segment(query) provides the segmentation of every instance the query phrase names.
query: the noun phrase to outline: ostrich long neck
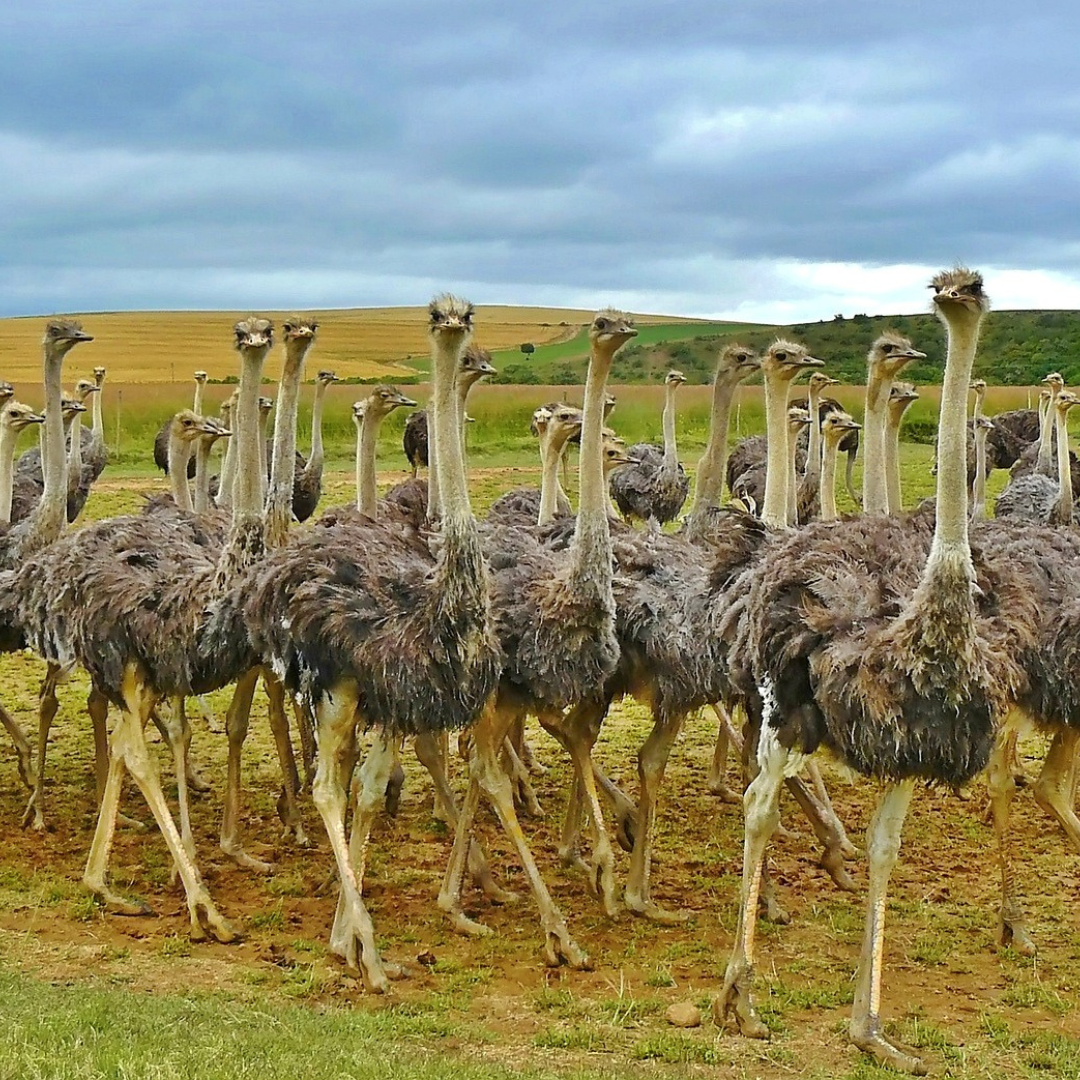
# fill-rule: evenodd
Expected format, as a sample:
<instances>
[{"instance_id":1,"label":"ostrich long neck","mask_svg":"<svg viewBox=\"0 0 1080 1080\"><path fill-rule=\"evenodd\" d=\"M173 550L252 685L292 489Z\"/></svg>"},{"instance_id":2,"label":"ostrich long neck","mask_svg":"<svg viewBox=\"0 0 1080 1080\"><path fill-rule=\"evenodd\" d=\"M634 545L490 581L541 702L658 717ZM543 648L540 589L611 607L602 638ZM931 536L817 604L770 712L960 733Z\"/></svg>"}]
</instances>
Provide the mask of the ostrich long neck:
<instances>
[{"instance_id":1,"label":"ostrich long neck","mask_svg":"<svg viewBox=\"0 0 1080 1080\"><path fill-rule=\"evenodd\" d=\"M978 339L979 321L955 315L948 325L948 352L942 389L939 435L935 533L920 586L933 605L935 590L957 596L960 588L964 589L970 611L970 583L974 578L968 534L967 480L966 475L966 430L967 396Z\"/></svg>"},{"instance_id":2,"label":"ostrich long neck","mask_svg":"<svg viewBox=\"0 0 1080 1080\"><path fill-rule=\"evenodd\" d=\"M798 526L798 502L799 480L797 465L798 446L800 426L790 426L787 434L788 438L787 483L786 489L787 501L786 524L790 526Z\"/></svg>"},{"instance_id":3,"label":"ostrich long neck","mask_svg":"<svg viewBox=\"0 0 1080 1080\"><path fill-rule=\"evenodd\" d=\"M579 453L579 505L571 551L572 578L586 594L613 606L612 589L611 551L607 504L607 486L603 471L603 434L606 385L614 350L593 346L591 353L584 394L582 430Z\"/></svg>"},{"instance_id":4,"label":"ostrich long neck","mask_svg":"<svg viewBox=\"0 0 1080 1080\"><path fill-rule=\"evenodd\" d=\"M216 499L217 506L224 508L231 508L233 501L233 491L236 477L237 443L235 438L230 438L226 446L222 461L218 493ZM223 406L223 414L227 415L227 422L230 427L235 429L235 405L227 409Z\"/></svg>"},{"instance_id":5,"label":"ostrich long neck","mask_svg":"<svg viewBox=\"0 0 1080 1080\"><path fill-rule=\"evenodd\" d=\"M976 469L973 484L973 490L971 516L971 520L982 520L986 518L986 467L987 463L986 452L988 433L986 429L976 423L974 433L976 460Z\"/></svg>"},{"instance_id":6,"label":"ostrich long neck","mask_svg":"<svg viewBox=\"0 0 1080 1080\"><path fill-rule=\"evenodd\" d=\"M720 504L728 454L728 436L731 405L736 383L726 379L718 369L713 386L709 440L705 450L697 465L697 471L694 501L689 524L694 527L701 522L707 510Z\"/></svg>"},{"instance_id":7,"label":"ostrich long neck","mask_svg":"<svg viewBox=\"0 0 1080 1080\"><path fill-rule=\"evenodd\" d=\"M204 383L200 380L196 378L196 382L193 400L192 410L196 415L203 416L203 411Z\"/></svg>"},{"instance_id":8,"label":"ostrich long neck","mask_svg":"<svg viewBox=\"0 0 1080 1080\"><path fill-rule=\"evenodd\" d=\"M787 405L788 382L767 370L765 378L765 395L767 442L767 463L765 493L761 517L765 524L774 528L785 528L788 520L788 430L786 413Z\"/></svg>"},{"instance_id":9,"label":"ostrich long neck","mask_svg":"<svg viewBox=\"0 0 1080 1080\"><path fill-rule=\"evenodd\" d=\"M281 547L286 541L292 517L292 502L295 477L295 465L299 388L305 357L311 338L287 338L286 343L286 356L277 396L270 486L266 509L266 543L269 548ZM265 454L265 440L261 443Z\"/></svg>"},{"instance_id":10,"label":"ostrich long neck","mask_svg":"<svg viewBox=\"0 0 1080 1080\"><path fill-rule=\"evenodd\" d=\"M92 412L92 426L91 431L96 445L104 445L103 413L102 412L102 391L100 387L93 395Z\"/></svg>"},{"instance_id":11,"label":"ostrich long neck","mask_svg":"<svg viewBox=\"0 0 1080 1080\"><path fill-rule=\"evenodd\" d=\"M824 521L835 520L838 516L836 497L836 478L837 462L840 437L833 438L826 436L823 441L823 451L819 493L820 509L820 519Z\"/></svg>"},{"instance_id":12,"label":"ostrich long neck","mask_svg":"<svg viewBox=\"0 0 1080 1080\"><path fill-rule=\"evenodd\" d=\"M192 446L190 442L180 438L171 431L168 446L168 456L170 487L175 504L179 509L191 512L193 507L187 476L188 463L192 453Z\"/></svg>"},{"instance_id":13,"label":"ostrich long neck","mask_svg":"<svg viewBox=\"0 0 1080 1080\"><path fill-rule=\"evenodd\" d=\"M196 456L196 468L194 486L194 512L199 515L204 515L208 513L212 505L209 492L210 470L210 458L214 439L205 435L197 441ZM186 461L183 467L182 475L186 476Z\"/></svg>"},{"instance_id":14,"label":"ostrich long neck","mask_svg":"<svg viewBox=\"0 0 1080 1080\"><path fill-rule=\"evenodd\" d=\"M42 449L44 486L42 495L31 517L29 527L20 547L20 555L28 555L53 542L60 536L66 520L67 484L67 457L65 451L65 436L62 409L62 390L61 383L64 352L47 346L44 353L43 374L45 398L45 423Z\"/></svg>"},{"instance_id":15,"label":"ostrich long neck","mask_svg":"<svg viewBox=\"0 0 1080 1080\"><path fill-rule=\"evenodd\" d=\"M1056 524L1073 524L1073 494L1070 457L1068 440L1067 419L1069 405L1060 405L1056 407L1055 417L1059 494L1052 521Z\"/></svg>"},{"instance_id":16,"label":"ostrich long neck","mask_svg":"<svg viewBox=\"0 0 1080 1080\"><path fill-rule=\"evenodd\" d=\"M323 422L324 400L328 385L324 380L320 379L316 386L311 418L312 427L311 438L311 449L305 469L305 473L321 476L324 460L324 451L322 426Z\"/></svg>"},{"instance_id":17,"label":"ostrich long neck","mask_svg":"<svg viewBox=\"0 0 1080 1080\"><path fill-rule=\"evenodd\" d=\"M1052 455L1052 441L1056 411L1056 405L1059 388L1055 383L1052 387L1047 409L1040 433L1040 439L1036 471L1045 475L1050 475L1052 471L1051 463Z\"/></svg>"},{"instance_id":18,"label":"ostrich long neck","mask_svg":"<svg viewBox=\"0 0 1080 1080\"><path fill-rule=\"evenodd\" d=\"M887 512L889 508L885 461L885 433L887 409L892 379L884 374L876 364L871 364L868 374L863 425L864 467L863 480L863 509L864 513ZM966 387L965 389L965 416L966 412Z\"/></svg>"},{"instance_id":19,"label":"ostrich long neck","mask_svg":"<svg viewBox=\"0 0 1080 1080\"><path fill-rule=\"evenodd\" d=\"M568 503L559 483L559 467L564 449L571 432L567 429L555 434L550 425L540 441L540 449L542 465L541 499L537 525L545 525L552 521L560 510L563 502Z\"/></svg>"},{"instance_id":20,"label":"ostrich long neck","mask_svg":"<svg viewBox=\"0 0 1080 1080\"><path fill-rule=\"evenodd\" d=\"M679 384L672 381L667 383L665 393L665 403L662 416L662 421L664 452L664 467L668 469L676 468L678 464L678 456L676 438L676 427L675 394Z\"/></svg>"},{"instance_id":21,"label":"ostrich long neck","mask_svg":"<svg viewBox=\"0 0 1080 1080\"><path fill-rule=\"evenodd\" d=\"M357 505L359 510L367 516L374 518L377 514L376 456L379 429L384 418L383 414L376 415L374 409L369 409L362 420L357 448Z\"/></svg>"},{"instance_id":22,"label":"ostrich long neck","mask_svg":"<svg viewBox=\"0 0 1080 1080\"><path fill-rule=\"evenodd\" d=\"M0 423L0 524L9 524L11 519L14 473L14 453L18 432L11 423Z\"/></svg>"},{"instance_id":23,"label":"ostrich long neck","mask_svg":"<svg viewBox=\"0 0 1080 1080\"><path fill-rule=\"evenodd\" d=\"M68 467L68 474L69 484L73 481L77 482L81 475L83 462L81 432L82 428L81 413L76 413L69 430Z\"/></svg>"},{"instance_id":24,"label":"ostrich long neck","mask_svg":"<svg viewBox=\"0 0 1080 1080\"><path fill-rule=\"evenodd\" d=\"M888 411L888 423L884 437L887 507L889 514L900 514L903 509L901 480L899 463L900 451L900 428L904 409L896 408Z\"/></svg>"},{"instance_id":25,"label":"ostrich long neck","mask_svg":"<svg viewBox=\"0 0 1080 1080\"><path fill-rule=\"evenodd\" d=\"M457 370L453 379L453 395L454 437L459 442L463 470L465 467L465 453L466 405L469 394L482 375L478 372ZM429 439L429 484L428 516L430 520L437 520L441 514L442 496L439 479L439 467L440 455L438 445L438 433L434 428L429 411L428 435Z\"/></svg>"},{"instance_id":26,"label":"ostrich long neck","mask_svg":"<svg viewBox=\"0 0 1080 1080\"><path fill-rule=\"evenodd\" d=\"M812 384L808 389L808 407L810 422L805 476L816 479L820 476L822 448L820 421L820 408L821 388Z\"/></svg>"}]
</instances>

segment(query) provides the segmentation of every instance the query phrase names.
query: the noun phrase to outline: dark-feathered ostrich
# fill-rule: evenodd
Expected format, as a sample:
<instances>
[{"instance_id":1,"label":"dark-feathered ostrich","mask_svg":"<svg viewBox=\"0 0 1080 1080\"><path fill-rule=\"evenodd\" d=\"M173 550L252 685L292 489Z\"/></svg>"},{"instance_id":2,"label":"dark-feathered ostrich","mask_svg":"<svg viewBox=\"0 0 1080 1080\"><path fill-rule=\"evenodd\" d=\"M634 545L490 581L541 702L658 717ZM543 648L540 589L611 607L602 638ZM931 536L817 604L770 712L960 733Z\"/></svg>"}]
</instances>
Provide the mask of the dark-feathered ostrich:
<instances>
[{"instance_id":1,"label":"dark-feathered ostrich","mask_svg":"<svg viewBox=\"0 0 1080 1080\"><path fill-rule=\"evenodd\" d=\"M467 496L453 378L472 326L473 306L445 295L430 305L430 333L433 349L433 424L442 495L440 553L434 558L426 545L398 529L363 522L312 530L271 555L243 585L244 617L262 653L311 706L318 729L318 767L312 791L334 851L342 891L330 945L374 989L385 989L388 979L374 940L374 929L361 897L363 851L351 850L346 833L347 775L358 723L386 733L385 746L402 735L472 724L490 702L499 671L499 653L490 622L487 572ZM365 763L363 788L384 791L393 754L373 752Z\"/></svg>"},{"instance_id":2,"label":"dark-feathered ostrich","mask_svg":"<svg viewBox=\"0 0 1080 1080\"><path fill-rule=\"evenodd\" d=\"M169 452L172 417L168 417L163 423L154 440L153 454L155 463L162 472L169 474ZM204 415L203 410L204 389L208 378L208 373L202 369L194 372L195 388L192 407L193 414L200 416ZM192 457L188 463L187 479L193 479L195 474L195 461Z\"/></svg>"},{"instance_id":3,"label":"dark-feathered ostrich","mask_svg":"<svg viewBox=\"0 0 1080 1080\"><path fill-rule=\"evenodd\" d=\"M675 392L687 380L681 372L672 370L665 376L665 403L663 413L663 447L644 443L631 445L627 454L635 463L620 469L611 478L611 492L618 509L628 521L641 521L655 527L676 519L689 493L689 479L677 456Z\"/></svg>"},{"instance_id":4,"label":"dark-feathered ostrich","mask_svg":"<svg viewBox=\"0 0 1080 1080\"><path fill-rule=\"evenodd\" d=\"M109 769L83 882L114 911L136 913L145 909L120 898L108 885L106 874L125 770L130 771L151 808L184 885L193 936L233 941L237 934L217 910L168 809L155 765L144 740L144 726L160 699L197 694L226 684L256 664L242 627L215 620L215 602L265 549L259 456L258 398L264 359L272 343L272 327L268 320L252 317L236 324L235 339L242 366L234 436L241 465L235 486L233 516L228 539L220 554L192 542L191 535L149 515L120 518L88 526L23 564L15 577L14 590L26 636L39 653L57 664L79 663L87 670L96 689L119 708L119 716L109 740Z\"/></svg>"},{"instance_id":5,"label":"dark-feathered ostrich","mask_svg":"<svg viewBox=\"0 0 1080 1080\"><path fill-rule=\"evenodd\" d=\"M12 521L21 521L31 513L41 498L44 486L44 475L42 467L44 436L43 431L39 439L40 445L27 450L19 458L15 466L13 487ZM89 479L82 468L73 469L70 437L77 417L86 411L86 407L76 397L64 395L61 402L62 419L65 441L65 454L68 464L65 470L67 493L65 508L67 521L73 521L83 506L89 491ZM76 453L74 460L79 461L80 457Z\"/></svg>"},{"instance_id":6,"label":"dark-feathered ostrich","mask_svg":"<svg viewBox=\"0 0 1080 1080\"><path fill-rule=\"evenodd\" d=\"M939 274L933 282L935 308L947 325L949 345L942 396L936 525L930 541L923 522L873 516L809 526L767 553L756 571L735 657L744 689L760 714L759 771L745 795L746 836L739 920L723 992L713 1007L718 1019L733 1019L745 1035L767 1037L751 998L758 889L766 844L776 825L779 784L817 747L826 746L852 769L887 783L867 835L870 872L867 922L850 1029L852 1041L881 1061L906 1072L924 1072L923 1062L893 1046L881 1032L879 1010L887 882L898 853L902 824L916 780L963 784L987 764L995 736L995 723L1026 680L1016 655L1038 635L1038 620L1022 570L986 546L974 564L968 536L965 438L966 400L981 318L987 304L980 275L960 269Z\"/></svg>"},{"instance_id":7,"label":"dark-feathered ostrich","mask_svg":"<svg viewBox=\"0 0 1080 1080\"><path fill-rule=\"evenodd\" d=\"M805 468L794 489L795 507L794 515L789 515L793 524L804 523L818 516L820 511L820 488L822 445L821 435L822 395L827 386L838 385L839 381L822 372L814 372L808 381L808 395L804 406L802 402L794 402L792 406L806 409L808 421L807 452Z\"/></svg>"},{"instance_id":8,"label":"dark-feathered ostrich","mask_svg":"<svg viewBox=\"0 0 1080 1080\"><path fill-rule=\"evenodd\" d=\"M460 397L459 408L464 421L466 398L473 387L481 378L498 373L491 361L491 353L474 343L469 345L462 357L456 383ZM429 467L428 419L426 410L421 409L410 414L405 424L403 434L403 449L412 471L412 477L416 479L420 466Z\"/></svg>"},{"instance_id":9,"label":"dark-feathered ostrich","mask_svg":"<svg viewBox=\"0 0 1080 1080\"><path fill-rule=\"evenodd\" d=\"M323 418L324 400L327 389L332 383L341 381L333 371L318 371L311 420L312 429L310 454L296 473L292 501L292 512L297 522L304 522L313 514L321 497L324 460L323 433Z\"/></svg>"},{"instance_id":10,"label":"dark-feathered ostrich","mask_svg":"<svg viewBox=\"0 0 1080 1080\"><path fill-rule=\"evenodd\" d=\"M514 843L541 911L547 962L582 967L590 962L572 938L538 871L517 820L510 781L499 760L508 730L520 713L531 712L546 723L586 700L599 698L618 661L608 508L602 457L604 388L616 350L637 333L626 314L608 310L597 313L590 327L590 360L585 389L579 472L580 505L567 551L527 542L520 530L506 529L504 538L490 536L488 550L512 549L515 555L493 570L493 605L496 629L505 658L497 703L473 729L470 785L457 823L454 848L438 903L465 932L488 932L463 913L462 892L473 826L481 792L489 797ZM589 813L595 821L601 814L589 760L575 752L575 769L584 782Z\"/></svg>"}]
</instances>

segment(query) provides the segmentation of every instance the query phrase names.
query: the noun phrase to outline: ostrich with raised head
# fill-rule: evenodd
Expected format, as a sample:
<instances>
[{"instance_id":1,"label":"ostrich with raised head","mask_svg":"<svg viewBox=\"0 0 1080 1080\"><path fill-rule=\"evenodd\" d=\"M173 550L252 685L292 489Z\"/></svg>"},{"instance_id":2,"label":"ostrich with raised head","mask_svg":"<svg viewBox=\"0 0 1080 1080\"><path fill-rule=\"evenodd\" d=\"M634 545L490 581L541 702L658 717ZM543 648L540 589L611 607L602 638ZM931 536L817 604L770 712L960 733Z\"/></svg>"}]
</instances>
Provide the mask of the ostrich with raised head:
<instances>
[{"instance_id":1,"label":"ostrich with raised head","mask_svg":"<svg viewBox=\"0 0 1080 1080\"><path fill-rule=\"evenodd\" d=\"M292 512L297 522L305 522L314 513L322 494L322 479L324 464L323 423L324 401L327 389L332 383L339 382L340 378L332 371L320 370L316 378L316 386L311 419L311 449L306 461L298 460L292 498Z\"/></svg>"},{"instance_id":2,"label":"ostrich with raised head","mask_svg":"<svg viewBox=\"0 0 1080 1080\"><path fill-rule=\"evenodd\" d=\"M154 461L158 468L168 476L169 470L169 451L171 434L172 416L164 421L155 438L153 448ZM195 387L191 411L198 416L203 416L204 389L208 379L208 373L204 370L198 370L194 373ZM187 477L190 481L195 475L195 459L190 457L187 464Z\"/></svg>"}]
</instances>

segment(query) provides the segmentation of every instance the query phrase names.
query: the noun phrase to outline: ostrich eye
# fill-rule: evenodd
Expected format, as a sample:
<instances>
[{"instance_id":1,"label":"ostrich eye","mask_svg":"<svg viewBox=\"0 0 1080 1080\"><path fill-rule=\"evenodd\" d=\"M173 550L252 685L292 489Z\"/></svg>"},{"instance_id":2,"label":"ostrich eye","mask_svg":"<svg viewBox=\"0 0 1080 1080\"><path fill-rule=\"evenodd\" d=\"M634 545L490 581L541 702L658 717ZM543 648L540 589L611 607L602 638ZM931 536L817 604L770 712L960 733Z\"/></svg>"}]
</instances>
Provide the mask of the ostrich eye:
<instances>
[{"instance_id":1,"label":"ostrich eye","mask_svg":"<svg viewBox=\"0 0 1080 1080\"><path fill-rule=\"evenodd\" d=\"M776 359L782 362L786 360L787 356L786 352L781 351L775 354Z\"/></svg>"},{"instance_id":2,"label":"ostrich eye","mask_svg":"<svg viewBox=\"0 0 1080 1080\"><path fill-rule=\"evenodd\" d=\"M887 355L893 352L895 347L891 344L886 343L882 345L882 352Z\"/></svg>"},{"instance_id":3,"label":"ostrich eye","mask_svg":"<svg viewBox=\"0 0 1080 1080\"><path fill-rule=\"evenodd\" d=\"M597 318L595 321L595 325L596 329L600 330L604 330L608 328L608 323L606 319L602 318Z\"/></svg>"}]
</instances>

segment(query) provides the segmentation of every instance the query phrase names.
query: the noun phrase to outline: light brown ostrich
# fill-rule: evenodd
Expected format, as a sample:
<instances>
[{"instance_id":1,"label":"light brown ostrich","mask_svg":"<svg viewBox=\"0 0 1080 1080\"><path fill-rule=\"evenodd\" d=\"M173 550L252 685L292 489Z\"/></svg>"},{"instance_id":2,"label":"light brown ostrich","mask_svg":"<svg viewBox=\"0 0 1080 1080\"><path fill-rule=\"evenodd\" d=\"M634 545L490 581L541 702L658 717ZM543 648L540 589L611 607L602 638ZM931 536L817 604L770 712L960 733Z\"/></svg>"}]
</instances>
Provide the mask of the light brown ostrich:
<instances>
[{"instance_id":1,"label":"light brown ostrich","mask_svg":"<svg viewBox=\"0 0 1080 1080\"><path fill-rule=\"evenodd\" d=\"M662 417L663 431L663 447L642 443L631 445L627 454L634 461L613 475L610 483L612 498L626 520L644 522L655 528L676 518L684 505L689 491L689 479L678 458L675 398L676 390L687 381L685 375L673 369L665 376L665 403Z\"/></svg>"},{"instance_id":2,"label":"light brown ostrich","mask_svg":"<svg viewBox=\"0 0 1080 1080\"><path fill-rule=\"evenodd\" d=\"M887 332L879 337L873 344L868 355L868 370L862 440L864 445L863 512L869 514L890 512L888 500L886 430L890 392L893 381L913 360L924 359L926 354L913 349L910 340L898 334Z\"/></svg>"},{"instance_id":3,"label":"light brown ostrich","mask_svg":"<svg viewBox=\"0 0 1080 1080\"><path fill-rule=\"evenodd\" d=\"M988 545L980 548L975 563L968 535L966 464L966 400L981 320L987 304L979 274L960 269L940 273L933 282L935 309L947 325L949 343L942 395L936 522L931 539L923 521L876 515L809 526L769 551L756 570L735 656L741 688L762 719L757 773L745 796L746 833L739 921L722 993L713 1007L719 1021L732 1020L744 1034L763 1039L769 1032L756 1013L752 997L755 916L765 848L776 825L779 786L818 745L828 748L852 769L887 783L870 826L867 844L870 867L867 920L850 1026L851 1041L881 1062L901 1071L923 1073L924 1062L892 1044L881 1031L880 996L887 883L898 853L902 823L917 780L961 784L985 767L994 742L996 724L1026 680L1018 658L1038 637L1039 618L1023 568Z\"/></svg>"},{"instance_id":4,"label":"light brown ostrich","mask_svg":"<svg viewBox=\"0 0 1080 1080\"><path fill-rule=\"evenodd\" d=\"M896 382L890 389L889 397L886 408L884 446L887 500L888 512L892 514L903 513L903 504L900 468L900 428L907 409L920 397L911 382Z\"/></svg>"},{"instance_id":5,"label":"light brown ostrich","mask_svg":"<svg viewBox=\"0 0 1080 1080\"><path fill-rule=\"evenodd\" d=\"M728 455L728 440L731 405L738 383L760 369L760 358L748 347L738 344L730 344L721 351L714 377L710 416L710 428L708 442L696 470L694 502L687 522L686 531L688 539L697 540L706 532L711 509L720 505Z\"/></svg>"},{"instance_id":6,"label":"light brown ostrich","mask_svg":"<svg viewBox=\"0 0 1080 1080\"><path fill-rule=\"evenodd\" d=\"M818 516L820 509L820 487L822 448L821 442L822 402L823 391L829 386L840 384L838 380L822 372L813 372L808 381L808 394L806 402L809 423L807 451L805 469L794 490L796 509L791 524L804 523Z\"/></svg>"},{"instance_id":7,"label":"light brown ostrich","mask_svg":"<svg viewBox=\"0 0 1080 1080\"><path fill-rule=\"evenodd\" d=\"M322 370L317 373L311 420L311 448L308 458L296 476L292 501L293 515L299 523L309 519L316 510L322 491L322 478L324 465L323 422L324 400L328 386L341 380L333 371Z\"/></svg>"},{"instance_id":8,"label":"light brown ostrich","mask_svg":"<svg viewBox=\"0 0 1080 1080\"><path fill-rule=\"evenodd\" d=\"M799 525L799 494L800 480L797 463L799 438L803 431L811 425L811 415L805 408L789 407L787 411L787 442L788 452L787 467L788 473L787 496L787 523L790 528ZM820 466L819 461L815 485L819 484Z\"/></svg>"},{"instance_id":9,"label":"light brown ostrich","mask_svg":"<svg viewBox=\"0 0 1080 1080\"><path fill-rule=\"evenodd\" d=\"M95 470L96 475L100 475L108 461L108 451L105 438L103 419L103 389L107 370L101 366L97 366L93 369L96 392L93 397L92 410L92 426L89 439L83 449L84 460Z\"/></svg>"},{"instance_id":10,"label":"light brown ostrich","mask_svg":"<svg viewBox=\"0 0 1080 1080\"><path fill-rule=\"evenodd\" d=\"M162 472L168 474L170 465L168 458L172 417L164 421L155 438L153 449L155 463ZM197 369L194 373L195 387L191 411L198 416L203 416L204 389L208 379L208 372ZM189 457L187 464L187 479L192 480L195 474L195 458ZM100 393L95 402L95 408L100 400ZM226 417L226 427L228 422Z\"/></svg>"},{"instance_id":11,"label":"light brown ostrich","mask_svg":"<svg viewBox=\"0 0 1080 1080\"><path fill-rule=\"evenodd\" d=\"M380 425L398 407L414 408L417 403L393 386L383 385L377 387L362 401L354 404L354 423L359 417L356 456L356 507L359 512L375 519L378 513L378 501L376 481L376 454Z\"/></svg>"},{"instance_id":12,"label":"light brown ostrich","mask_svg":"<svg viewBox=\"0 0 1080 1080\"><path fill-rule=\"evenodd\" d=\"M973 521L987 519L986 491L987 463L987 439L994 426L993 421L984 416L976 416L973 422L973 426L976 461L976 469L973 484L971 517Z\"/></svg>"}]
</instances>

